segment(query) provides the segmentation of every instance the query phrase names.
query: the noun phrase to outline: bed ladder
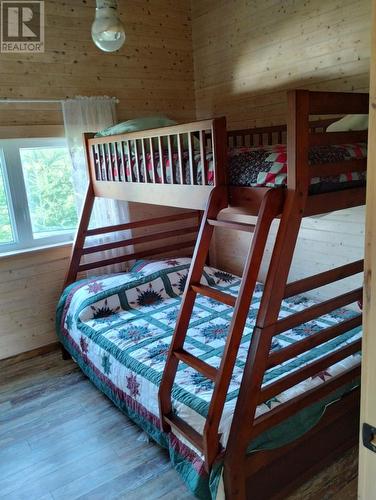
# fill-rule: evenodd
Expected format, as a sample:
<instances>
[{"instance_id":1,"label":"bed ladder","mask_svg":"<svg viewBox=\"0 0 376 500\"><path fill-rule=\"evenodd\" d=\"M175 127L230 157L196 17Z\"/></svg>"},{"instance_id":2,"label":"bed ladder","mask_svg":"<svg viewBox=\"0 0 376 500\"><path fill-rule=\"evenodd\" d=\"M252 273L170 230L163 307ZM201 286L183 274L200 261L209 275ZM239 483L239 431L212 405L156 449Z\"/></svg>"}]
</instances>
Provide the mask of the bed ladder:
<instances>
[{"instance_id":1,"label":"bed ladder","mask_svg":"<svg viewBox=\"0 0 376 500\"><path fill-rule=\"evenodd\" d=\"M228 207L228 191L226 186L217 186L212 192L202 222L190 269L182 302L159 390L159 404L161 423L163 431L177 430L205 456L205 467L209 470L220 450L220 437L218 430L239 347L249 310L271 223L282 211L284 199L284 189L267 189L261 202L256 224L247 224L217 219L220 210ZM238 296L235 297L200 283L203 271L208 254L214 228L218 227L254 233L250 245L243 272ZM184 347L185 341L197 293L211 298L234 308L222 359L218 369L189 353ZM172 391L179 361L189 366L214 383L213 391L202 435L172 411Z\"/></svg>"}]
</instances>

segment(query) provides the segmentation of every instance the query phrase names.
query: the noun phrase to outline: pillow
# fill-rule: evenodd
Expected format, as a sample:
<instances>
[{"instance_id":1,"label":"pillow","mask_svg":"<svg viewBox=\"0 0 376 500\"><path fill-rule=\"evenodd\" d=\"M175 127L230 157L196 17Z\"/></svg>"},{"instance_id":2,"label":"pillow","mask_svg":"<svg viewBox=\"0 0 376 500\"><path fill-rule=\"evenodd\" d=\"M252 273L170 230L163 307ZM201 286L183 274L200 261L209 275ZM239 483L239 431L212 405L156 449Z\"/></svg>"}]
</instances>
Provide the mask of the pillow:
<instances>
[{"instance_id":1,"label":"pillow","mask_svg":"<svg viewBox=\"0 0 376 500\"><path fill-rule=\"evenodd\" d=\"M328 132L341 132L363 130L368 130L368 115L364 114L356 114L354 115L347 115L335 122L328 126L326 130Z\"/></svg>"},{"instance_id":2,"label":"pillow","mask_svg":"<svg viewBox=\"0 0 376 500\"><path fill-rule=\"evenodd\" d=\"M114 135L123 134L168 126L176 125L178 123L164 116L151 116L149 117L137 118L114 125L96 133L94 137L105 137ZM194 149L200 150L200 141L197 137L193 136L192 141ZM183 134L183 149L188 150L188 138L187 134ZM176 152L178 145L177 139L176 135L173 139L173 147ZM167 149L167 141L163 138L162 145L163 149ZM153 145L156 150L158 147L158 142L153 139ZM149 153L149 146L147 143L146 148L146 152ZM133 151L133 144L130 149Z\"/></svg>"},{"instance_id":3,"label":"pillow","mask_svg":"<svg viewBox=\"0 0 376 500\"><path fill-rule=\"evenodd\" d=\"M183 266L190 266L191 262L191 258L181 257L174 258L173 257L162 260L158 259L156 260L148 259L144 259L138 260L130 267L129 272L133 273L137 273L142 272L147 274L157 272L162 270L166 268L171 268Z\"/></svg>"},{"instance_id":4,"label":"pillow","mask_svg":"<svg viewBox=\"0 0 376 500\"><path fill-rule=\"evenodd\" d=\"M151 116L149 117L138 118L119 123L109 127L97 133L94 137L104 137L121 134L162 127L167 126L176 125L177 122L173 121L166 117L162 116Z\"/></svg>"}]
</instances>

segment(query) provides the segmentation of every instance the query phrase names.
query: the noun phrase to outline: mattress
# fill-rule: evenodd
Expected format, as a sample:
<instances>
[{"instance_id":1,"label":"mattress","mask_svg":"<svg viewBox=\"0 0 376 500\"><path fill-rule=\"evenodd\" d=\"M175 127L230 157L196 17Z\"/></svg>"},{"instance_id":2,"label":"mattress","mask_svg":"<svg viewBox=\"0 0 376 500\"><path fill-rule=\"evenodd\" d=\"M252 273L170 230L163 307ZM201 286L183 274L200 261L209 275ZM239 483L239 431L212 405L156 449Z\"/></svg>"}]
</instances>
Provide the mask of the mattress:
<instances>
[{"instance_id":1,"label":"mattress","mask_svg":"<svg viewBox=\"0 0 376 500\"><path fill-rule=\"evenodd\" d=\"M266 187L276 187L286 185L287 181L287 156L286 145L276 144L278 145L255 147L230 148L228 152L228 176L230 185L235 186ZM361 143L311 147L309 154L309 163L312 165L337 162L356 159L363 159L367 157L367 143ZM323 177L315 177L311 179L310 193L317 193L365 185L365 172L348 172L343 174ZM112 175L114 180L131 180L131 173L133 173L133 179L137 179L136 157L132 153L130 159L117 142L116 149L112 148L112 165L118 164L118 168L114 168ZM172 153L172 167L166 150L163 155L166 183L172 182L172 172L176 183L180 183L180 172L178 166L178 153ZM139 155L140 182L153 182L153 164L150 152L145 152L146 168L143 156ZM202 185L202 165L200 151L194 151L192 159L195 184ZM109 157L96 154L95 159L98 179L102 173L104 179ZM184 183L191 184L190 176L189 157L188 151L182 152ZM206 152L207 180L209 185L213 185L213 156L211 152ZM159 152L154 152L154 164L156 172L156 183L162 183Z\"/></svg>"},{"instance_id":2,"label":"mattress","mask_svg":"<svg viewBox=\"0 0 376 500\"><path fill-rule=\"evenodd\" d=\"M188 486L198 498L216 498L223 463L218 461L209 476L205 471L202 454L177 433L163 433L160 428L157 394L191 260L178 258L159 261L139 261L130 272L82 280L68 287L61 297L57 311L57 333L60 340L92 382L111 399L127 415L157 442L169 450L172 462ZM198 296L195 305L185 346L190 352L214 366L219 366L233 309L212 299ZM213 387L212 382L180 362L173 390L173 407L175 412L190 423L198 432L202 432ZM262 291L262 284L257 284L243 335L220 426L222 447L226 446L243 370ZM284 424L282 430L262 435L249 445L249 452L262 448L274 448L298 437L318 421L328 404L351 388L346 386L313 406L305 417ZM264 386L311 361L337 349L361 335L361 330L357 328L266 372L263 382ZM257 415L263 414L295 396L325 381L358 363L360 354L355 354L266 402L257 408ZM278 350L357 313L344 309L339 309L318 319L297 327L274 338L271 349ZM201 282L235 296L239 289L240 279L234 275L206 266ZM305 297L297 296L283 301L280 317L285 317L312 305L313 301Z\"/></svg>"}]
</instances>

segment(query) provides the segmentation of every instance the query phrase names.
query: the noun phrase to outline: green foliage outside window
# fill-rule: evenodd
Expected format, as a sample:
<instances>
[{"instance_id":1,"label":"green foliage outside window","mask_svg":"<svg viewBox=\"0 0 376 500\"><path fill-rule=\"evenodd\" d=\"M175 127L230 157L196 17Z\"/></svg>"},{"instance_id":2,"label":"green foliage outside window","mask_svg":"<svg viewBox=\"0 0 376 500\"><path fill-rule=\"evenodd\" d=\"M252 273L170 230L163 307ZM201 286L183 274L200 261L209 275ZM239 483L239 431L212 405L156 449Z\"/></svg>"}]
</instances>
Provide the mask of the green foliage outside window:
<instances>
[{"instance_id":1,"label":"green foliage outside window","mask_svg":"<svg viewBox=\"0 0 376 500\"><path fill-rule=\"evenodd\" d=\"M30 214L34 236L48 236L48 233L66 230L74 230L77 224L77 218L71 174L71 164L67 148L24 148L20 150L23 171L27 193Z\"/></svg>"}]
</instances>

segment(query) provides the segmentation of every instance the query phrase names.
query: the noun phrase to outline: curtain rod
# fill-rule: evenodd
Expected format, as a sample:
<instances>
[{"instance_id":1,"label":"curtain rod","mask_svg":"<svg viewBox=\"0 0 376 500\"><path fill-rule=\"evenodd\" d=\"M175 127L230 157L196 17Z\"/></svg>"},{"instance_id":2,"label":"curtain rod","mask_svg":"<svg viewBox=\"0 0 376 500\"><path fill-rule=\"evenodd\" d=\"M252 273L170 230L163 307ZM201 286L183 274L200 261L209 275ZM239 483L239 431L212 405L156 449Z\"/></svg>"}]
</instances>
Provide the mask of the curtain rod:
<instances>
[{"instance_id":1,"label":"curtain rod","mask_svg":"<svg viewBox=\"0 0 376 500\"><path fill-rule=\"evenodd\" d=\"M35 103L33 102L40 103L61 103L65 101L65 99L0 99L0 103L5 103L3 104L10 103Z\"/></svg>"},{"instance_id":2,"label":"curtain rod","mask_svg":"<svg viewBox=\"0 0 376 500\"><path fill-rule=\"evenodd\" d=\"M4 98L6 99L0 99L0 104L16 103L61 103L65 102L70 99L69 98L65 99L22 99L24 98L16 99L10 99ZM119 99L115 97L108 98L114 100L118 103ZM98 96L93 96L93 97L97 97ZM83 96L79 96L77 97L81 97ZM86 97L85 95L84 98ZM91 97L90 95L89 98Z\"/></svg>"}]
</instances>

